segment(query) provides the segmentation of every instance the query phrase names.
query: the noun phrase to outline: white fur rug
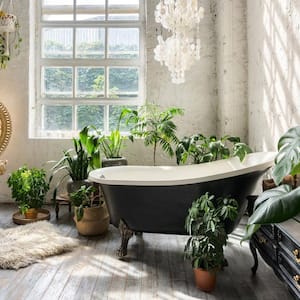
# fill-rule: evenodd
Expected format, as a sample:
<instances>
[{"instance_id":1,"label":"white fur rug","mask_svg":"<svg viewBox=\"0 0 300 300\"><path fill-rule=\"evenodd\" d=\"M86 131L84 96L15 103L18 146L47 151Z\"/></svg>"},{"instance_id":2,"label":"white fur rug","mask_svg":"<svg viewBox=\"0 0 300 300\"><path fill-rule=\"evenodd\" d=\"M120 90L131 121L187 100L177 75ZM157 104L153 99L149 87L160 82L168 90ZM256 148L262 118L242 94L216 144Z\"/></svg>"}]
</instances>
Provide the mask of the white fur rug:
<instances>
[{"instance_id":1,"label":"white fur rug","mask_svg":"<svg viewBox=\"0 0 300 300\"><path fill-rule=\"evenodd\" d=\"M41 221L7 229L0 229L0 268L5 269L17 269L25 267L46 257L63 253L71 250L79 245L79 241L70 237L66 237L59 231L58 227L46 221Z\"/></svg>"}]
</instances>

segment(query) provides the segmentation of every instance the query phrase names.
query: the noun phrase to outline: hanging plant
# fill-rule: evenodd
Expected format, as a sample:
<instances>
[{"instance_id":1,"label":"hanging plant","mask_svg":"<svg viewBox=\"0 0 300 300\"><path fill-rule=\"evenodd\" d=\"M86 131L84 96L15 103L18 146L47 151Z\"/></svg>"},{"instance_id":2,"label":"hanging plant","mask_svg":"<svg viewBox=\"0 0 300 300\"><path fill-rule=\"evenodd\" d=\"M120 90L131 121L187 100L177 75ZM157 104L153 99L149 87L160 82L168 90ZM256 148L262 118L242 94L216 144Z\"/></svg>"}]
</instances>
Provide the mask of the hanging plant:
<instances>
[{"instance_id":1,"label":"hanging plant","mask_svg":"<svg viewBox=\"0 0 300 300\"><path fill-rule=\"evenodd\" d=\"M3 2L1 2L0 7L0 68L5 69L9 60L10 60L12 54L17 55L19 54L20 44L22 40L20 36L19 28L20 28L17 17L14 14L10 13L13 9L12 0L10 0L7 13L3 8Z\"/></svg>"}]
</instances>

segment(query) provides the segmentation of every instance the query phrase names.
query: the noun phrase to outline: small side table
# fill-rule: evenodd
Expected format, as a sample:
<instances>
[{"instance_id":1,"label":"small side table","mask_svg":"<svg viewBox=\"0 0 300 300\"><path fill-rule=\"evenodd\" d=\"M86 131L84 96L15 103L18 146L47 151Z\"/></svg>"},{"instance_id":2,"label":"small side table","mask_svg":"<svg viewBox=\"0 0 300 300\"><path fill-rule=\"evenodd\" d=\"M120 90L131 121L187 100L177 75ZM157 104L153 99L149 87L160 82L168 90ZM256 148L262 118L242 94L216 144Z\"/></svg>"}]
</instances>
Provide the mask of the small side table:
<instances>
[{"instance_id":1,"label":"small side table","mask_svg":"<svg viewBox=\"0 0 300 300\"><path fill-rule=\"evenodd\" d=\"M59 205L68 205L69 209L69 212L71 212L71 202L69 197L68 194L61 194L56 197L55 205L56 219L58 219L59 211Z\"/></svg>"}]
</instances>

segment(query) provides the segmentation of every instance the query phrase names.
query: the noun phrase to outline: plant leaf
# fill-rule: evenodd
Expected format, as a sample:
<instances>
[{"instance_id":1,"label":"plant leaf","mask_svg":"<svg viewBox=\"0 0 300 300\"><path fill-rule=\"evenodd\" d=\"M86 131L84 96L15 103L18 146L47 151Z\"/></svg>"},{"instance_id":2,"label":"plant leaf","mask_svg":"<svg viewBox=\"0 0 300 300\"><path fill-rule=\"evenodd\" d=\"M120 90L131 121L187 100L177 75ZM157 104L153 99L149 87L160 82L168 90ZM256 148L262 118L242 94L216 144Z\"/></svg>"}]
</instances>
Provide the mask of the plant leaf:
<instances>
[{"instance_id":1,"label":"plant leaf","mask_svg":"<svg viewBox=\"0 0 300 300\"><path fill-rule=\"evenodd\" d=\"M291 218L300 213L300 187L299 187L289 192L287 191L285 194L281 193L281 196L277 196L269 198L257 207L249 219L247 224L262 224L279 223L287 220Z\"/></svg>"},{"instance_id":2,"label":"plant leaf","mask_svg":"<svg viewBox=\"0 0 300 300\"><path fill-rule=\"evenodd\" d=\"M256 199L254 207L254 209L255 211L258 207L260 205L270 198L275 199L280 198L292 190L290 185L282 185L275 188L271 189L270 189L264 192Z\"/></svg>"},{"instance_id":3,"label":"plant leaf","mask_svg":"<svg viewBox=\"0 0 300 300\"><path fill-rule=\"evenodd\" d=\"M244 241L249 240L252 236L261 226L260 224L248 224L246 227L244 236L243 237L241 241L241 243Z\"/></svg>"},{"instance_id":4,"label":"plant leaf","mask_svg":"<svg viewBox=\"0 0 300 300\"><path fill-rule=\"evenodd\" d=\"M273 174L274 180L276 185L278 185L286 175L291 174L295 174L299 168L300 156L300 126L296 126L288 130L279 140L278 145L278 149L279 153L277 155L275 159L276 164L274 168Z\"/></svg>"}]
</instances>

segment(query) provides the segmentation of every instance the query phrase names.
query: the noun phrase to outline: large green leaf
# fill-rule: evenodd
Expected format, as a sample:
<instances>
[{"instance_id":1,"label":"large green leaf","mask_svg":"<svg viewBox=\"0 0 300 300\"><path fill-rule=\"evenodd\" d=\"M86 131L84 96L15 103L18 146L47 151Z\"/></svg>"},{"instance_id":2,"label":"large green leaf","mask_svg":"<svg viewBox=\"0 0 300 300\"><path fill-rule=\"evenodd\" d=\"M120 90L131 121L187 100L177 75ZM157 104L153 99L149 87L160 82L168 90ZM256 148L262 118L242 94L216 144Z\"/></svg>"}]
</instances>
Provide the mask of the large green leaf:
<instances>
[{"instance_id":1,"label":"large green leaf","mask_svg":"<svg viewBox=\"0 0 300 300\"><path fill-rule=\"evenodd\" d=\"M263 203L267 200L270 199L280 198L291 191L291 189L292 189L290 185L281 185L277 187L272 189L267 190L260 195L256 200L255 202L254 209L255 210Z\"/></svg>"},{"instance_id":2,"label":"large green leaf","mask_svg":"<svg viewBox=\"0 0 300 300\"><path fill-rule=\"evenodd\" d=\"M300 213L300 187L299 187L291 191L287 188L283 189L275 196L269 198L262 203L255 209L253 213L249 219L248 224L262 224L279 223L287 220L291 218ZM278 191L280 187L278 187L272 190L274 191L275 189Z\"/></svg>"},{"instance_id":3,"label":"large green leaf","mask_svg":"<svg viewBox=\"0 0 300 300\"><path fill-rule=\"evenodd\" d=\"M278 153L275 159L275 165L273 173L273 177L276 185L279 185L282 180L286 175L290 174L294 175L299 171L300 165L299 166L300 160L300 126L297 126L288 130L280 139L278 143Z\"/></svg>"},{"instance_id":4,"label":"large green leaf","mask_svg":"<svg viewBox=\"0 0 300 300\"><path fill-rule=\"evenodd\" d=\"M259 224L248 224L246 227L245 233L241 241L241 243L246 240L247 240L251 239L252 235L262 226Z\"/></svg>"}]
</instances>

